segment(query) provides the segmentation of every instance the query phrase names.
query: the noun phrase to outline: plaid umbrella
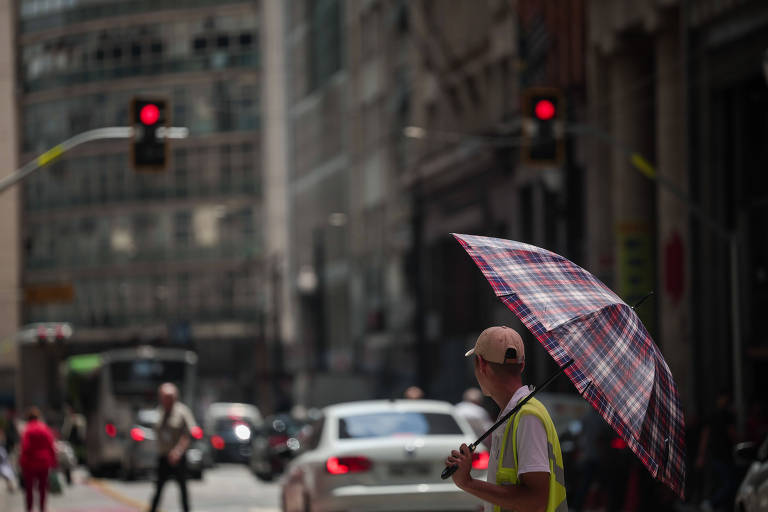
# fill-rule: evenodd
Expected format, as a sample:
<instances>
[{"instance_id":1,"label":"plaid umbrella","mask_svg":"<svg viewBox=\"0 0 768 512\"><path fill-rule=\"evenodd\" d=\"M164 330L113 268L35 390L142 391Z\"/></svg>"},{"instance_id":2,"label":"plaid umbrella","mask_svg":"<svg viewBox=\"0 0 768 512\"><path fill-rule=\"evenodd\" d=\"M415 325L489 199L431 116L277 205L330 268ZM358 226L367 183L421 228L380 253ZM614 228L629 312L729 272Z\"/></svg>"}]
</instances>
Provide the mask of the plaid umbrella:
<instances>
[{"instance_id":1,"label":"plaid umbrella","mask_svg":"<svg viewBox=\"0 0 768 512\"><path fill-rule=\"evenodd\" d=\"M565 371L578 391L627 443L655 479L663 482L682 498L685 478L683 419L676 386L666 362L633 309L594 276L566 258L538 247L514 241L470 235L454 234L490 283L497 297L512 310L560 366L573 362Z\"/></svg>"}]
</instances>

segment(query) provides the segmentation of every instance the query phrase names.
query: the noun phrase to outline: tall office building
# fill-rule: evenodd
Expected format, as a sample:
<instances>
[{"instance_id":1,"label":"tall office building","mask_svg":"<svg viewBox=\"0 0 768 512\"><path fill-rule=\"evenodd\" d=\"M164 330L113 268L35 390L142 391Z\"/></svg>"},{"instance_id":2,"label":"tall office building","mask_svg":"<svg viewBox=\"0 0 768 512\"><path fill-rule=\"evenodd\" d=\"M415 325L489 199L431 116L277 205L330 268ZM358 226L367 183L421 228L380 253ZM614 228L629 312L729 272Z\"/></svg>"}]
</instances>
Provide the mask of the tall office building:
<instances>
[{"instance_id":1,"label":"tall office building","mask_svg":"<svg viewBox=\"0 0 768 512\"><path fill-rule=\"evenodd\" d=\"M97 141L78 148L26 180L21 187L22 283L26 297L22 309L22 323L68 321L74 325L74 336L63 345L23 347L24 367L48 367L66 355L121 345L152 343L194 348L199 354L204 399L258 400L265 391L264 323L263 212L260 104L260 2L209 0L21 0L18 9L18 101L20 161L25 162L72 135L97 127L128 126L130 101L135 95L169 100L171 125L189 127L190 137L172 141L170 166L164 172L137 172L131 169L128 140ZM39 383L25 377L23 402L54 403L60 398L55 380Z\"/></svg>"}]
</instances>

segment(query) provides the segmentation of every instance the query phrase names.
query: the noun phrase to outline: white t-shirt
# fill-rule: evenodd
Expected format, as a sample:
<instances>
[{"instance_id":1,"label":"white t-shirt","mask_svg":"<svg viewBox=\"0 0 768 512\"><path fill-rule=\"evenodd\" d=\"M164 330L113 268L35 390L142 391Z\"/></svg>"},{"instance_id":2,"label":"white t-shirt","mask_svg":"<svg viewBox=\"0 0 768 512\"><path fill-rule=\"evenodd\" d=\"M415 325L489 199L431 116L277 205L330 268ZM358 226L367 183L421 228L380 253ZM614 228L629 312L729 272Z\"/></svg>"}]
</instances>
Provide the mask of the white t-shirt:
<instances>
[{"instance_id":1,"label":"white t-shirt","mask_svg":"<svg viewBox=\"0 0 768 512\"><path fill-rule=\"evenodd\" d=\"M541 420L535 416L526 414L519 421L517 432L518 464L518 475L531 472L550 472L546 430ZM487 481L496 484L496 476L504 433L506 425L501 425L491 434L492 440L487 476ZM521 400L531 393L529 386L522 386L514 394L505 408L499 414L497 421L511 410ZM491 512L493 507L490 503L485 503L485 511ZM512 437L509 436L507 450L512 450Z\"/></svg>"}]
</instances>

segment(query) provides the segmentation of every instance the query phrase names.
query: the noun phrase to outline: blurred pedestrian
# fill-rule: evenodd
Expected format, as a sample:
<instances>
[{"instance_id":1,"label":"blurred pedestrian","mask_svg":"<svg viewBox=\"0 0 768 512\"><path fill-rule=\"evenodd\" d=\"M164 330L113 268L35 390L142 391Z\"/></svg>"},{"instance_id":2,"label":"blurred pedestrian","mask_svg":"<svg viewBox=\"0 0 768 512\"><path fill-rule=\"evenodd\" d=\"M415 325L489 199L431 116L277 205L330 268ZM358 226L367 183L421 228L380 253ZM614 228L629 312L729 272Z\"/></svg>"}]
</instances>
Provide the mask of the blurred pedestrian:
<instances>
[{"instance_id":1,"label":"blurred pedestrian","mask_svg":"<svg viewBox=\"0 0 768 512\"><path fill-rule=\"evenodd\" d=\"M7 409L5 416L4 434L5 436L5 446L8 454L12 454L19 440L19 430L18 430L16 414L14 409Z\"/></svg>"},{"instance_id":2,"label":"blurred pedestrian","mask_svg":"<svg viewBox=\"0 0 768 512\"><path fill-rule=\"evenodd\" d=\"M759 400L755 400L750 405L745 427L746 431L746 440L754 443L758 446L763 443L768 435L768 415L766 414L765 403Z\"/></svg>"},{"instance_id":3,"label":"blurred pedestrian","mask_svg":"<svg viewBox=\"0 0 768 512\"><path fill-rule=\"evenodd\" d=\"M67 441L71 446L78 460L81 461L84 459L84 454L86 431L87 426L85 416L76 412L74 408L69 404L65 404L64 411L64 416L60 432L62 440Z\"/></svg>"},{"instance_id":4,"label":"blurred pedestrian","mask_svg":"<svg viewBox=\"0 0 768 512\"><path fill-rule=\"evenodd\" d=\"M463 394L462 401L455 405L455 412L468 421L475 434L479 437L489 429L493 424L492 418L488 412L483 406L483 395L481 390L475 387L470 387ZM490 436L483 441L486 446L490 448Z\"/></svg>"},{"instance_id":5,"label":"blurred pedestrian","mask_svg":"<svg viewBox=\"0 0 768 512\"><path fill-rule=\"evenodd\" d=\"M404 393L404 398L409 399L423 399L425 395L423 390L419 387L414 385L407 388Z\"/></svg>"},{"instance_id":6,"label":"blurred pedestrian","mask_svg":"<svg viewBox=\"0 0 768 512\"><path fill-rule=\"evenodd\" d=\"M33 495L35 486L37 486L39 494L40 511L45 512L46 496L48 488L49 473L57 464L54 442L54 437L50 429L42 420L40 411L35 407L29 407L26 416L27 422L22 435L21 448L19 463L22 472L25 490L27 512L31 512L33 508Z\"/></svg>"},{"instance_id":7,"label":"blurred pedestrian","mask_svg":"<svg viewBox=\"0 0 768 512\"><path fill-rule=\"evenodd\" d=\"M0 477L6 481L7 489L11 493L15 492L15 486L16 476L10 461L8 453L5 447L5 439L4 432L0 430Z\"/></svg>"},{"instance_id":8,"label":"blurred pedestrian","mask_svg":"<svg viewBox=\"0 0 768 512\"><path fill-rule=\"evenodd\" d=\"M179 484L182 507L185 512L190 511L186 479L186 452L191 441L191 430L197 426L189 407L178 401L178 389L173 383L165 383L160 386L158 391L160 406L160 420L155 427L158 453L157 476L155 492L152 501L151 512L156 512L159 503L164 485L169 478L174 478Z\"/></svg>"},{"instance_id":9,"label":"blurred pedestrian","mask_svg":"<svg viewBox=\"0 0 768 512\"><path fill-rule=\"evenodd\" d=\"M702 504L702 508L720 511L729 511L732 507L738 482L735 477L735 467L733 459L733 448L737 440L735 414L732 409L730 394L722 389L717 395L715 404L716 408L704 425L700 439L696 468L701 470L708 467L710 475L711 489L707 499Z\"/></svg>"},{"instance_id":10,"label":"blurred pedestrian","mask_svg":"<svg viewBox=\"0 0 768 512\"><path fill-rule=\"evenodd\" d=\"M610 427L595 409L591 407L580 420L581 431L577 440L579 458L576 462L578 469L578 483L573 490L573 510L579 511L593 506L589 499L596 499L592 492L594 484L598 484L599 491L610 503L617 500L606 497L615 493L623 492L623 488L617 489L605 484L608 479L605 471L608 461L608 449L612 434Z\"/></svg>"},{"instance_id":11,"label":"blurred pedestrian","mask_svg":"<svg viewBox=\"0 0 768 512\"><path fill-rule=\"evenodd\" d=\"M518 412L492 434L492 444L486 482L473 479L470 473L473 457L466 444L462 444L459 451L454 450L446 460L446 466L459 466L453 475L453 482L463 490L487 502L486 511L497 511L511 509L521 512L543 511L553 512L567 509L563 464L558 435L546 407L532 397ZM504 326L487 328L479 336L474 348L467 352L466 356L475 355L474 364L475 376L484 394L490 396L501 409L500 417L507 413L532 392L529 386L522 386L522 375L525 365L525 352L522 338L515 330Z\"/></svg>"}]
</instances>

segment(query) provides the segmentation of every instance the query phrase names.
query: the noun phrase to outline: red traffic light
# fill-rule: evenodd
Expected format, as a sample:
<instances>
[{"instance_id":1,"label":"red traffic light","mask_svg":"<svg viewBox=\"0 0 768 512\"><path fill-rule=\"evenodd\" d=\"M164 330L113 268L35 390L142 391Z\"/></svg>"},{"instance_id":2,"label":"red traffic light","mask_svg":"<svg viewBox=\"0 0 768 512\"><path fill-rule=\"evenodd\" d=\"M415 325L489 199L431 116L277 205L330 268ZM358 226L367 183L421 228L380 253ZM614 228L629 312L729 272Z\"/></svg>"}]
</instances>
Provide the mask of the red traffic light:
<instances>
[{"instance_id":1,"label":"red traffic light","mask_svg":"<svg viewBox=\"0 0 768 512\"><path fill-rule=\"evenodd\" d=\"M158 107L154 104L146 104L141 108L139 116L142 123L146 125L152 125L156 123L159 119L160 112Z\"/></svg>"},{"instance_id":2,"label":"red traffic light","mask_svg":"<svg viewBox=\"0 0 768 512\"><path fill-rule=\"evenodd\" d=\"M546 121L551 119L555 116L556 112L555 106L552 101L545 99L539 101L535 104L534 111L536 116L539 120Z\"/></svg>"}]
</instances>

